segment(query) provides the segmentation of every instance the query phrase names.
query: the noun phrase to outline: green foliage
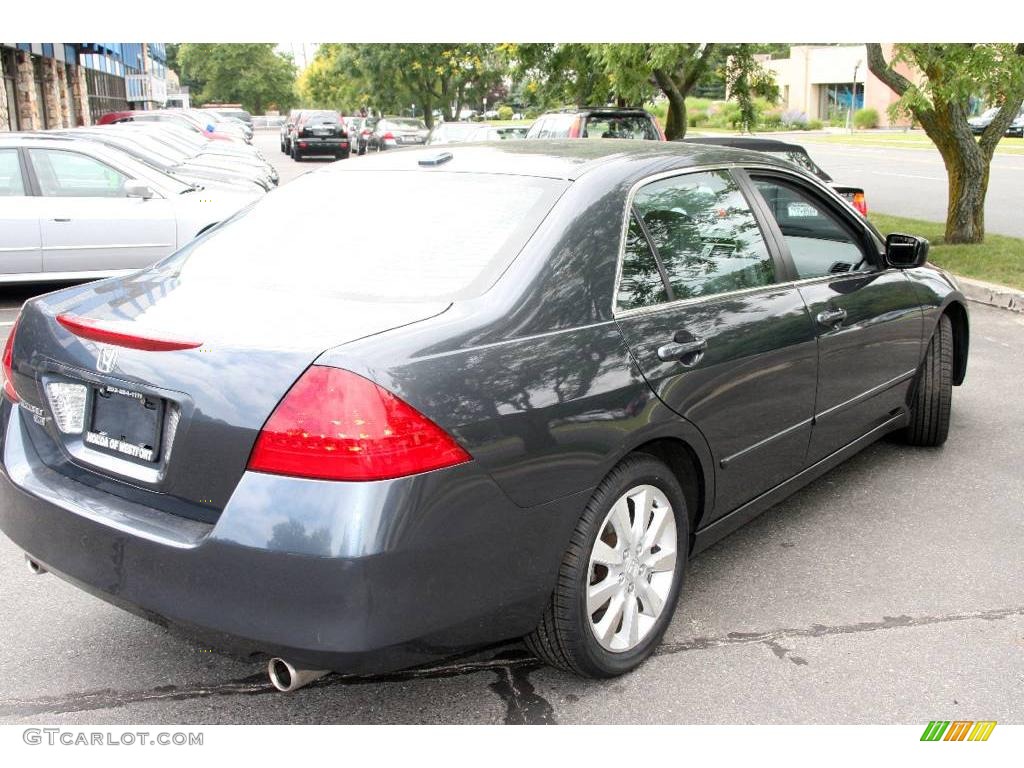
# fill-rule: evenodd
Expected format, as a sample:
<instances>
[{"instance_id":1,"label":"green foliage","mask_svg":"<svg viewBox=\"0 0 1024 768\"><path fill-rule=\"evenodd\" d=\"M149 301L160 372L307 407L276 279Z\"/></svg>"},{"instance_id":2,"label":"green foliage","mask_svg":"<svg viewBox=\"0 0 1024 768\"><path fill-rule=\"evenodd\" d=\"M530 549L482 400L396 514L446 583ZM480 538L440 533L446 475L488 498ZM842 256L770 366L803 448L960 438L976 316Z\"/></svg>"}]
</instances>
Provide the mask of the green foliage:
<instances>
[{"instance_id":1,"label":"green foliage","mask_svg":"<svg viewBox=\"0 0 1024 768\"><path fill-rule=\"evenodd\" d=\"M327 104L346 112L368 109L386 114L407 112L413 108L431 125L433 109L440 110L446 119L451 119L466 104L479 105L485 97L492 103L503 97L501 58L497 46L486 44L432 43L426 44L383 43L379 44L323 44L301 79L300 88L304 103L312 105Z\"/></svg>"},{"instance_id":2,"label":"green foliage","mask_svg":"<svg viewBox=\"0 0 1024 768\"><path fill-rule=\"evenodd\" d=\"M863 108L858 110L854 113L853 120L854 126L859 129L873 129L878 127L879 121L879 116L877 110L870 108Z\"/></svg>"},{"instance_id":3,"label":"green foliage","mask_svg":"<svg viewBox=\"0 0 1024 768\"><path fill-rule=\"evenodd\" d=\"M778 90L772 73L762 67L754 57L754 52L751 44L738 44L726 61L725 77L731 97L735 100L739 113L736 127L748 132L757 127L761 118L761 112L755 104L755 96L774 102L778 96Z\"/></svg>"},{"instance_id":4,"label":"green foliage","mask_svg":"<svg viewBox=\"0 0 1024 768\"><path fill-rule=\"evenodd\" d=\"M809 120L806 124L806 130L821 130L824 126L823 122L818 119Z\"/></svg>"},{"instance_id":5,"label":"green foliage","mask_svg":"<svg viewBox=\"0 0 1024 768\"><path fill-rule=\"evenodd\" d=\"M179 68L182 83L191 86L193 101L199 105L212 102L241 103L246 110L261 115L269 108L287 110L296 103L295 80L295 65L290 57L276 53L274 43L230 43L226 44L184 43L173 48L172 57Z\"/></svg>"},{"instance_id":6,"label":"green foliage","mask_svg":"<svg viewBox=\"0 0 1024 768\"><path fill-rule=\"evenodd\" d=\"M499 120L506 121L512 120L514 111L509 105L503 105L497 109Z\"/></svg>"}]
</instances>

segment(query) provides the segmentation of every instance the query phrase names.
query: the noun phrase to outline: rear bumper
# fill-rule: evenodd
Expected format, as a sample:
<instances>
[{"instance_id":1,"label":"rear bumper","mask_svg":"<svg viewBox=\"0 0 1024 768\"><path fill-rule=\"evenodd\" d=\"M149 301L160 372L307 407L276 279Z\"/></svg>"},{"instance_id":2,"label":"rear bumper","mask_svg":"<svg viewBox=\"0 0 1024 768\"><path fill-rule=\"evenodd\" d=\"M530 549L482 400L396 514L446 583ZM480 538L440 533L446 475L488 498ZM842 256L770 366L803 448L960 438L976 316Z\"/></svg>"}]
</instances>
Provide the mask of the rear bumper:
<instances>
[{"instance_id":1,"label":"rear bumper","mask_svg":"<svg viewBox=\"0 0 1024 768\"><path fill-rule=\"evenodd\" d=\"M332 154L350 151L350 142L346 139L311 137L309 138L297 138L293 140L295 145L303 154Z\"/></svg>"},{"instance_id":2,"label":"rear bumper","mask_svg":"<svg viewBox=\"0 0 1024 768\"><path fill-rule=\"evenodd\" d=\"M180 625L197 638L238 653L280 655L300 665L357 673L383 672L435 660L468 648L525 634L535 626L554 583L561 555L586 497L581 494L528 511L516 506L473 464L399 480L370 483L333 483L246 473L215 525L187 520L85 486L44 466L36 454L19 408L3 399L0 415L3 436L0 528L24 551L55 574L108 601L157 621Z\"/></svg>"}]
</instances>

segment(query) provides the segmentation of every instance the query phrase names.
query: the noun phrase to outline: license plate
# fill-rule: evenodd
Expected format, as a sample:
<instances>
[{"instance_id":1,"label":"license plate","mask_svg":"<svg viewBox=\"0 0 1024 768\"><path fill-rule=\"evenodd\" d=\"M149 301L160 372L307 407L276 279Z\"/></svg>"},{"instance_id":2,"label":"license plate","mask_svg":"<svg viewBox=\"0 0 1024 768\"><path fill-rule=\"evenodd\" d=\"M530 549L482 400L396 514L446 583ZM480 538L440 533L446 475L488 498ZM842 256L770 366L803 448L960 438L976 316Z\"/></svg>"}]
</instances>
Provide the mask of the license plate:
<instances>
[{"instance_id":1,"label":"license plate","mask_svg":"<svg viewBox=\"0 0 1024 768\"><path fill-rule=\"evenodd\" d=\"M319 136L330 136L334 131L330 129L314 129L313 134Z\"/></svg>"},{"instance_id":2,"label":"license plate","mask_svg":"<svg viewBox=\"0 0 1024 768\"><path fill-rule=\"evenodd\" d=\"M90 424L85 436L85 442L91 446L127 456L147 462L155 462L158 458L165 404L162 399L147 396L140 393L114 386L93 387L93 403Z\"/></svg>"}]
</instances>

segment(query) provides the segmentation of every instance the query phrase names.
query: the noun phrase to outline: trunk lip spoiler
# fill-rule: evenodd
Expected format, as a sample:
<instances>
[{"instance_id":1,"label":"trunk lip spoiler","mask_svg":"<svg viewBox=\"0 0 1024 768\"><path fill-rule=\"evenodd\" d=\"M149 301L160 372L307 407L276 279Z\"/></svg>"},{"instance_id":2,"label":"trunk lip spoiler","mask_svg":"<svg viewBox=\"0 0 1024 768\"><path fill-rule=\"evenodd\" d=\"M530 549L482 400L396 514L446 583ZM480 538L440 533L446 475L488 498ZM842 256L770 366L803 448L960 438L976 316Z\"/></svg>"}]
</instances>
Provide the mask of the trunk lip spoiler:
<instances>
[{"instance_id":1,"label":"trunk lip spoiler","mask_svg":"<svg viewBox=\"0 0 1024 768\"><path fill-rule=\"evenodd\" d=\"M109 345L147 351L174 351L199 348L203 342L184 339L159 333L129 331L88 318L65 313L56 316L57 322L76 336Z\"/></svg>"}]
</instances>

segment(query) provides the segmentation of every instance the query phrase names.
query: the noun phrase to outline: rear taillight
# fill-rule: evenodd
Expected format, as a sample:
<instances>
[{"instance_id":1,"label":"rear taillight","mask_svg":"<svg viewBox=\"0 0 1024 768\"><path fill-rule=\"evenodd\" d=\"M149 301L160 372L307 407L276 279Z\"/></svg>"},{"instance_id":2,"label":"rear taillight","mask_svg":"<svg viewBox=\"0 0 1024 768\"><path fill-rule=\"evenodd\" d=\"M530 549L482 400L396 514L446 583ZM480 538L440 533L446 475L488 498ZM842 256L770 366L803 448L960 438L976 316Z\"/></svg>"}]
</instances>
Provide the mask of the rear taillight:
<instances>
[{"instance_id":1,"label":"rear taillight","mask_svg":"<svg viewBox=\"0 0 1024 768\"><path fill-rule=\"evenodd\" d=\"M3 390L7 398L13 402L18 402L20 398L15 389L13 383L13 351L15 336L17 330L18 320L15 320L14 324L11 328L4 347L2 361L3 383Z\"/></svg>"},{"instance_id":2,"label":"rear taillight","mask_svg":"<svg viewBox=\"0 0 1024 768\"><path fill-rule=\"evenodd\" d=\"M77 336L111 345L147 351L172 351L197 348L201 346L202 342L170 337L162 334L142 333L135 329L120 328L113 324L106 324L87 318L64 314L60 314L56 319L62 326Z\"/></svg>"},{"instance_id":3,"label":"rear taillight","mask_svg":"<svg viewBox=\"0 0 1024 768\"><path fill-rule=\"evenodd\" d=\"M388 132L384 134L382 138L385 140L394 140L395 138L392 132Z\"/></svg>"},{"instance_id":4,"label":"rear taillight","mask_svg":"<svg viewBox=\"0 0 1024 768\"><path fill-rule=\"evenodd\" d=\"M576 118L571 124L568 135L568 138L579 138L581 134L581 125L582 121L580 118Z\"/></svg>"},{"instance_id":5,"label":"rear taillight","mask_svg":"<svg viewBox=\"0 0 1024 768\"><path fill-rule=\"evenodd\" d=\"M858 192L853 195L852 204L863 216L867 216L868 212L865 193L861 192Z\"/></svg>"},{"instance_id":6,"label":"rear taillight","mask_svg":"<svg viewBox=\"0 0 1024 768\"><path fill-rule=\"evenodd\" d=\"M468 461L472 458L442 429L402 400L369 380L347 370L313 365L301 376L278 405L259 434L248 463L248 470L284 475L325 480L361 481L390 479L447 467Z\"/></svg>"}]
</instances>

